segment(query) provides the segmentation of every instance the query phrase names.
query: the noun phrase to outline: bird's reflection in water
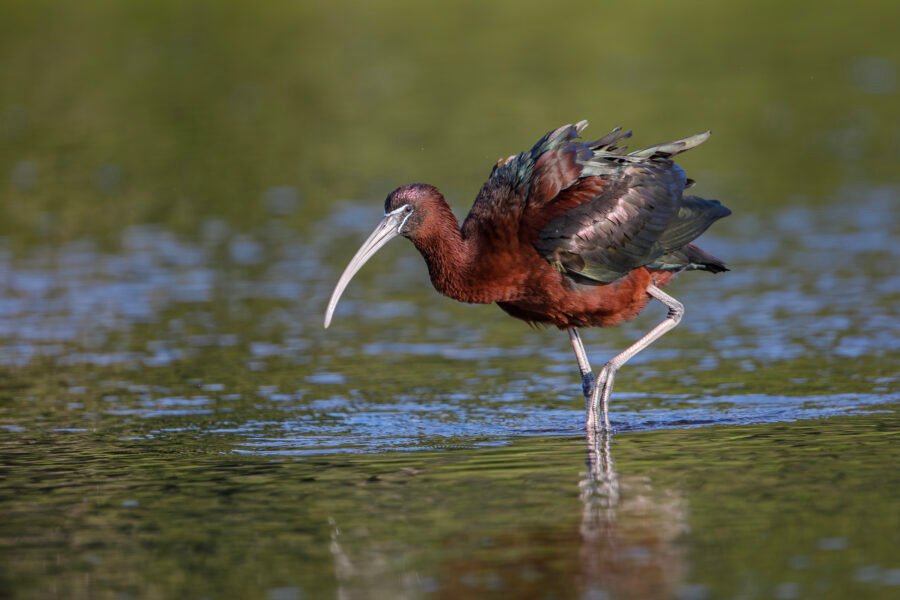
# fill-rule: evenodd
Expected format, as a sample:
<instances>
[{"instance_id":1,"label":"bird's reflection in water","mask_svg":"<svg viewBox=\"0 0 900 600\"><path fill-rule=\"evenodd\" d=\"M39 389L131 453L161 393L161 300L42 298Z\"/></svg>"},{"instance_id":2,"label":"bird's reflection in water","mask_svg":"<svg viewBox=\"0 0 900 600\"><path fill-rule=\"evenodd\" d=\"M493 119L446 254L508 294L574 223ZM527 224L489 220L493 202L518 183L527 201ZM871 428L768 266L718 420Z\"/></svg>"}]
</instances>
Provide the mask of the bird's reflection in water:
<instances>
[{"instance_id":1,"label":"bird's reflection in water","mask_svg":"<svg viewBox=\"0 0 900 600\"><path fill-rule=\"evenodd\" d=\"M586 541L604 538L609 529L608 525L615 522L615 512L620 498L619 479L614 466L611 451L611 437L608 426L599 432L590 427L587 434L587 471L579 484L581 491L580 497L583 504L583 516L581 526L582 537Z\"/></svg>"},{"instance_id":2,"label":"bird's reflection in water","mask_svg":"<svg viewBox=\"0 0 900 600\"><path fill-rule=\"evenodd\" d=\"M660 598L677 596L687 570L686 559L679 539L687 530L687 509L685 499L676 491L655 489L649 478L636 475L619 477L612 455L612 437L608 428L601 431L589 430L587 434L587 471L579 482L582 507L580 560L581 568L581 598Z\"/></svg>"},{"instance_id":3,"label":"bird's reflection in water","mask_svg":"<svg viewBox=\"0 0 900 600\"><path fill-rule=\"evenodd\" d=\"M580 500L573 498L572 472L526 463L509 472L509 462L486 470L424 470L415 474L383 472L360 491L374 509L374 513L345 513L330 520L330 553L334 570L335 597L350 600L357 598L458 598L462 597L559 598L663 598L680 596L688 562L679 538L687 530L687 503L679 493L656 485L632 468L624 474L618 472L611 453L617 447L606 430L587 434L587 471L579 477ZM555 508L525 522L522 511L538 500ZM571 462L579 451L566 439L563 458ZM403 507L403 513L380 513L378 506ZM459 486L459 472L466 476L467 486ZM407 522L416 524L415 531L403 526Z\"/></svg>"}]
</instances>

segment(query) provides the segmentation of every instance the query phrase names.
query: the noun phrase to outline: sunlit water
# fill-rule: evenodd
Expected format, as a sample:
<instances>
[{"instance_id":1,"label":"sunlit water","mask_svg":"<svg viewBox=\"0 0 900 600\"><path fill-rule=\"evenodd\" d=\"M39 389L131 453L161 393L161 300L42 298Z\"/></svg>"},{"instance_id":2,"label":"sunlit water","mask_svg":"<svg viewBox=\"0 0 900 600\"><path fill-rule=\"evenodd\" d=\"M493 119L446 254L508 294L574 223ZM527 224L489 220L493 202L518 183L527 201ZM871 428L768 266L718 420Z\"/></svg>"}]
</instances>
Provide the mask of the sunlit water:
<instances>
[{"instance_id":1,"label":"sunlit water","mask_svg":"<svg viewBox=\"0 0 900 600\"><path fill-rule=\"evenodd\" d=\"M254 235L231 233L223 223L210 221L199 240L187 241L157 228L137 227L124 232L121 253L102 252L86 241L16 259L0 254L0 360L8 366L52 365L74 368L55 386L66 423L52 423L58 429L91 429L98 418L116 424L140 420L144 437L176 427L198 427L205 436L227 435L239 452L298 455L347 450L411 449L487 443L523 435L574 434L584 426L577 373L565 336L553 329L533 332L509 322L501 340L491 337L500 313L493 307L456 308L450 300L415 301L431 295L424 270L409 246L379 259L383 279L355 281L329 332L321 328L322 306L336 274L320 261L325 253L347 253L346 245L323 236L299 241L276 226ZM900 290L900 245L891 242L898 230L895 187L863 191L852 208L840 203L821 209L789 208L764 220L736 216L726 237L709 234L704 245L732 262L733 271L722 275L685 274L669 288L689 309L681 327L624 367L611 412L615 428L622 431L719 424L771 423L874 411L899 399L892 361L900 347L896 308ZM662 316L649 313L623 331L586 333L596 365ZM346 203L328 220L328 231L346 226L348 239L370 225L376 209L365 203ZM8 411L6 428L13 433L48 426L32 419L27 410ZM185 379L165 375L192 362L202 366ZM408 300L395 298L409 288L419 290ZM394 387L385 393L384 378Z\"/></svg>"},{"instance_id":2,"label":"sunlit water","mask_svg":"<svg viewBox=\"0 0 900 600\"><path fill-rule=\"evenodd\" d=\"M150 226L124 231L120 252L102 251L87 242L0 260L0 356L12 376L3 383L4 518L0 541L7 556L5 580L16 595L190 597L264 595L270 598L473 596L569 598L718 597L888 597L900 587L897 553L897 302L897 190L883 187L862 193L852 212L839 202L817 210L789 208L763 219L737 217L704 245L732 262L733 271L716 277L688 273L669 288L689 307L682 325L624 368L611 408L616 437L585 447L579 380L564 333L505 323L494 307L462 307L432 298L412 248L387 253L373 269L383 277L355 282L328 333L321 328L322 309L337 271L322 266L324 254L347 254L378 214L371 202L343 202L326 224L347 234L296 239L272 221L265 231L239 234L212 220L193 241ZM586 333L595 363L603 360L663 315L649 313L623 330Z\"/></svg>"}]
</instances>

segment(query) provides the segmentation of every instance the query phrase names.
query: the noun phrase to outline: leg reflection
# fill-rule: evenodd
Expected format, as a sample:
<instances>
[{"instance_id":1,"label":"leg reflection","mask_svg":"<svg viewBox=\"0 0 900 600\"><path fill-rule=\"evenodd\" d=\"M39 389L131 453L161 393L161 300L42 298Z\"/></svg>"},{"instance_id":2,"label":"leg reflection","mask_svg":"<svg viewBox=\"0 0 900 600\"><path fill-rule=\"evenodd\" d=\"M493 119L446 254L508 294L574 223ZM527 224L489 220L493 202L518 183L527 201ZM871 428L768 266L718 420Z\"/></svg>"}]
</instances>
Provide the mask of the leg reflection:
<instances>
[{"instance_id":1,"label":"leg reflection","mask_svg":"<svg viewBox=\"0 0 900 600\"><path fill-rule=\"evenodd\" d=\"M680 539L687 530L687 505L682 495L674 490L656 488L648 478L635 475L622 475L617 471L612 452L614 444L608 428L593 432L589 427L587 434L586 471L579 482L582 513L580 528L581 544L579 552L581 597L648 598L676 597L687 572L687 561Z\"/></svg>"},{"instance_id":2,"label":"leg reflection","mask_svg":"<svg viewBox=\"0 0 900 600\"><path fill-rule=\"evenodd\" d=\"M580 483L581 491L580 495L583 505L583 513L581 532L584 539L592 539L604 536L609 524L615 521L615 509L619 502L619 482L611 454L611 435L609 429L597 429L587 428L587 473Z\"/></svg>"}]
</instances>

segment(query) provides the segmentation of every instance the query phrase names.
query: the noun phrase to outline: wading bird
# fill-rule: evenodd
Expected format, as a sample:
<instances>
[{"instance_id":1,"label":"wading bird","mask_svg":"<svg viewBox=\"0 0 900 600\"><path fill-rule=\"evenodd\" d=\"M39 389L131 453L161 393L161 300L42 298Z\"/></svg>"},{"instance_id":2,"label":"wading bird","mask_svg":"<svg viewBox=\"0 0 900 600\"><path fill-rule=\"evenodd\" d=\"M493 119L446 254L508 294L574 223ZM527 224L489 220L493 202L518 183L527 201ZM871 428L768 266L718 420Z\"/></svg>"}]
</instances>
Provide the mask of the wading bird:
<instances>
[{"instance_id":1,"label":"wading bird","mask_svg":"<svg viewBox=\"0 0 900 600\"><path fill-rule=\"evenodd\" d=\"M592 430L600 427L600 409L608 429L607 407L616 372L624 363L678 324L684 312L683 304L661 290L676 273L687 270L726 271L725 263L690 243L716 221L732 212L717 201L682 194L693 183L671 158L708 140L709 132L630 153L618 145L632 134L618 128L594 142L577 141L587 121L550 131L528 151L498 160L461 227L439 190L428 184L407 184L390 193L385 202L385 216L351 260L339 280L328 305L324 325L328 327L340 297L352 277L374 253L398 235L410 239L426 261L432 283L440 293L464 303L495 303L510 315L534 325L553 325L568 331L582 377L582 389L587 401L587 427ZM626 350L607 362L595 380L577 328L591 326L608 327L636 317L652 297L668 307L668 317Z\"/></svg>"}]
</instances>

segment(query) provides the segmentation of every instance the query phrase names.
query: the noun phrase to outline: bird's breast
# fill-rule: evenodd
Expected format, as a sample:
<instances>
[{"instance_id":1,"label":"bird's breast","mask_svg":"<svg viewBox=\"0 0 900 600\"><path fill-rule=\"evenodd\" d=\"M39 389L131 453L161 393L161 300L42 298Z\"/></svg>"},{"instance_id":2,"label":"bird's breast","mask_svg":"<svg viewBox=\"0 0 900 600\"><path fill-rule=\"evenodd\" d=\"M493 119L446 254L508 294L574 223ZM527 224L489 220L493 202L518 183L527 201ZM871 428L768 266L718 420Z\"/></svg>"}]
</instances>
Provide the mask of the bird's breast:
<instances>
[{"instance_id":1,"label":"bird's breast","mask_svg":"<svg viewBox=\"0 0 900 600\"><path fill-rule=\"evenodd\" d=\"M555 277L547 276L527 287L527 292L518 298L505 302L497 302L500 307L510 315L531 323L554 325L560 328L597 326L602 327L613 326L634 318L643 310L649 300L646 289L652 282L650 274L645 268L638 268L613 283L592 285L574 283L566 276L558 272Z\"/></svg>"}]
</instances>

